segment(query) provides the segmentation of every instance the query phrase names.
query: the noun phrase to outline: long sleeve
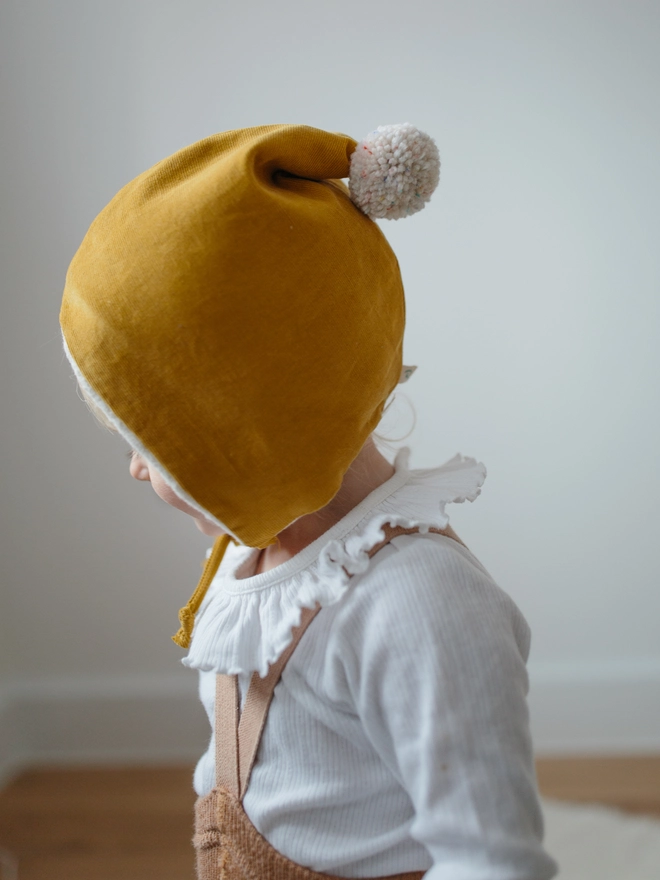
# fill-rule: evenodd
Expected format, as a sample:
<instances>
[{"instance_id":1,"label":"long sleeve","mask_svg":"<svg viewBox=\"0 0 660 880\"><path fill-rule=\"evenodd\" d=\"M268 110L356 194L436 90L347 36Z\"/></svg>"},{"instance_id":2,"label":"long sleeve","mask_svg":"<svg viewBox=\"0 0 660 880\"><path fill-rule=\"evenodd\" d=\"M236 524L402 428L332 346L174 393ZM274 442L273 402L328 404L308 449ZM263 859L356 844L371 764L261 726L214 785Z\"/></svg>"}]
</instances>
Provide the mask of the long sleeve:
<instances>
[{"instance_id":1,"label":"long sleeve","mask_svg":"<svg viewBox=\"0 0 660 880\"><path fill-rule=\"evenodd\" d=\"M529 648L529 628L515 605L468 552L447 538L414 536L394 539L393 546L377 556L365 590L356 585L354 597L335 619L331 639L362 725L375 750L410 796L415 813L409 832L430 854L434 865L426 875L427 880L548 880L556 874L556 865L542 847L542 819L536 785L526 697L528 682L525 664Z\"/></svg>"}]
</instances>

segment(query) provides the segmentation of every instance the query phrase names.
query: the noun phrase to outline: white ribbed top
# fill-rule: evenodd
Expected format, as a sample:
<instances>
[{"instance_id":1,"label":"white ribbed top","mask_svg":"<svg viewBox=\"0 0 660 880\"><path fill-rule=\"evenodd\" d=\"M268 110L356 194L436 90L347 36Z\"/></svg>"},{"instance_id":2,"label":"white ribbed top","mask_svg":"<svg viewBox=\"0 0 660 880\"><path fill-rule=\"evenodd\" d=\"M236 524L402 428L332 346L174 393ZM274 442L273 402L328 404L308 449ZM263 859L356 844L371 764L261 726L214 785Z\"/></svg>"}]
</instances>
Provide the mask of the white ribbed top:
<instances>
[{"instance_id":1,"label":"white ribbed top","mask_svg":"<svg viewBox=\"0 0 660 880\"><path fill-rule=\"evenodd\" d=\"M526 704L529 629L519 610L469 551L451 539L427 531L447 526L446 503L476 498L486 475L482 464L457 456L438 470L408 471L406 450L397 456L395 475L319 539L288 562L260 575L250 576L257 552L245 547L232 547L223 561L198 616L186 664L200 670L200 695L210 720L214 721L215 671L238 673L243 699L253 670L262 671L286 648L302 607L323 606L294 652L277 686L244 806L251 821L274 847L293 861L317 871L358 878L428 869L427 880L548 880L557 868L541 846L542 821L537 794ZM195 771L195 790L202 796L214 786L214 738ZM421 534L397 537L370 560L366 552L382 538L382 523L420 528Z\"/></svg>"}]
</instances>

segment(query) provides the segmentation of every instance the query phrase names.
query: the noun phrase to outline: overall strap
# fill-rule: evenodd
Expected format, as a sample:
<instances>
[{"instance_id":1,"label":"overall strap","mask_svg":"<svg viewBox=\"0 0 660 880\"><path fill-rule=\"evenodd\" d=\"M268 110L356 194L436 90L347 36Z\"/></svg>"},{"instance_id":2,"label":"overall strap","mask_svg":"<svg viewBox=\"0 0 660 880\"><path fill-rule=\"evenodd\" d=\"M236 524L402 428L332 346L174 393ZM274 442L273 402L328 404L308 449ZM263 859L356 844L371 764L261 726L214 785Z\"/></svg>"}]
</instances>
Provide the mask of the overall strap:
<instances>
[{"instance_id":1,"label":"overall strap","mask_svg":"<svg viewBox=\"0 0 660 880\"><path fill-rule=\"evenodd\" d=\"M238 731L239 701L238 680L236 675L217 674L216 679L215 712L215 751L216 787L222 787L228 789L234 797L239 797Z\"/></svg>"},{"instance_id":2,"label":"overall strap","mask_svg":"<svg viewBox=\"0 0 660 880\"><path fill-rule=\"evenodd\" d=\"M252 675L238 729L238 745L240 792L240 801L245 795L273 694L285 666L311 622L322 607L318 604L312 609L302 608L300 624L293 630L293 638L291 643L275 663L271 665L265 678L261 678L256 671Z\"/></svg>"},{"instance_id":3,"label":"overall strap","mask_svg":"<svg viewBox=\"0 0 660 880\"><path fill-rule=\"evenodd\" d=\"M385 535L384 539L372 547L368 552L368 556L371 558L394 538L403 535L408 535L417 533L421 530L417 527L407 528L400 526L392 526L389 524L384 524L382 528ZM452 539L468 549L464 543L453 530L450 525L444 529L428 528L430 533L443 535Z\"/></svg>"},{"instance_id":4,"label":"overall strap","mask_svg":"<svg viewBox=\"0 0 660 880\"><path fill-rule=\"evenodd\" d=\"M300 624L294 629L291 643L275 663L271 665L265 678L261 678L256 671L252 676L239 722L239 704L238 677L234 675L217 674L216 680L215 723L216 751L216 786L228 789L232 795L241 801L245 795L275 688L286 665L309 625L322 607L318 604L314 609L302 608ZM373 556L395 537L417 533L419 529L383 524L385 538L368 551L369 558ZM447 536L464 545L451 528L442 529L430 528L430 532Z\"/></svg>"},{"instance_id":5,"label":"overall strap","mask_svg":"<svg viewBox=\"0 0 660 880\"><path fill-rule=\"evenodd\" d=\"M238 676L234 675L217 674L216 679L215 726L216 746L216 787L226 787L236 798L242 801L254 763L273 693L285 666L307 628L322 606L318 605L314 609L302 608L300 624L294 629L292 642L274 664L270 666L266 678L261 678L257 672L253 673L239 722Z\"/></svg>"}]
</instances>

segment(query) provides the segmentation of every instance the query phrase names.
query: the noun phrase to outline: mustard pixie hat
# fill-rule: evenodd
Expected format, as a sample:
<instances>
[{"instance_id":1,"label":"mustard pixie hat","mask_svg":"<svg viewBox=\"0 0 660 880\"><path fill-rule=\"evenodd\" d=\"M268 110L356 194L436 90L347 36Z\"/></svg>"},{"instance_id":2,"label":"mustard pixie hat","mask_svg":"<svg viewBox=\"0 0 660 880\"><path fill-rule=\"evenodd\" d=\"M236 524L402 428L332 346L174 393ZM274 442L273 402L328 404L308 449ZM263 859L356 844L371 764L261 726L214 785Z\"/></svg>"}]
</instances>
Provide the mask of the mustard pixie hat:
<instances>
[{"instance_id":1,"label":"mustard pixie hat","mask_svg":"<svg viewBox=\"0 0 660 880\"><path fill-rule=\"evenodd\" d=\"M292 521L327 504L339 489L345 472L380 419L387 398L401 377L404 300L398 262L374 218L407 216L423 207L439 180L438 148L428 136L407 124L381 127L362 141L300 125L275 125L218 133L167 157L126 185L94 220L68 270L60 318L66 351L83 391L182 498L240 543L263 548Z\"/></svg>"}]
</instances>

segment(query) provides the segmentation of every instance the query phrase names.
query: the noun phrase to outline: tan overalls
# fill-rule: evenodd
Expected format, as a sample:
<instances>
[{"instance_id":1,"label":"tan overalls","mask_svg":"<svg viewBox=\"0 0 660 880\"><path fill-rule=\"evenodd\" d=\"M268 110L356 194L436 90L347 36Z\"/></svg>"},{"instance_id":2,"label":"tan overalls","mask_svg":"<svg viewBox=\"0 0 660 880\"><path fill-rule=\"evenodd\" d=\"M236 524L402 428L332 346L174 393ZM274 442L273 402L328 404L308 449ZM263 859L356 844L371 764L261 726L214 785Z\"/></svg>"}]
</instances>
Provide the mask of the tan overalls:
<instances>
[{"instance_id":1,"label":"tan overalls","mask_svg":"<svg viewBox=\"0 0 660 880\"><path fill-rule=\"evenodd\" d=\"M239 697L237 676L218 674L216 680L215 728L216 746L216 787L205 796L198 798L195 808L195 835L193 841L197 854L198 880L340 880L294 863L278 852L256 829L243 809L242 804L258 749L273 693L287 662L308 626L319 610L318 606L314 609L303 609L300 625L295 630L292 642L284 653L269 669L267 676L263 679L255 672L251 679L243 710L239 717ZM388 526L384 527L386 538L368 552L371 557L397 535L415 533L419 530ZM378 880L421 880L425 871L392 875ZM442 531L434 528L430 530L459 540L450 527Z\"/></svg>"}]
</instances>

